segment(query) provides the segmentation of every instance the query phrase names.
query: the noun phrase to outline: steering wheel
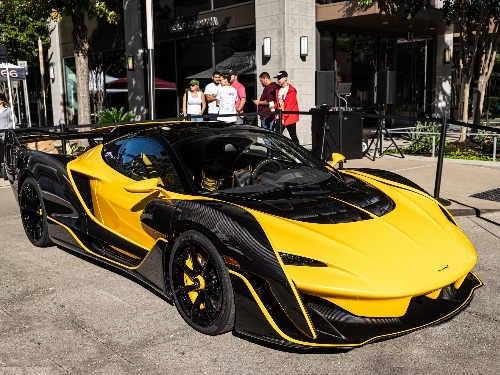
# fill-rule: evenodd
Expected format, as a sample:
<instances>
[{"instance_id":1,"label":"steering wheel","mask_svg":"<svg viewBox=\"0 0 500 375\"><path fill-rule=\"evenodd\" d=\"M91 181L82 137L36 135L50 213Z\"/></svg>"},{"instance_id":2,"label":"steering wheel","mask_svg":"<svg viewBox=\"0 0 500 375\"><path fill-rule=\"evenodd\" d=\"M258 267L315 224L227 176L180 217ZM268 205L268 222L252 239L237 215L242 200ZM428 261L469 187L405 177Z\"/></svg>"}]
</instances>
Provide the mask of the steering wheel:
<instances>
[{"instance_id":1,"label":"steering wheel","mask_svg":"<svg viewBox=\"0 0 500 375\"><path fill-rule=\"evenodd\" d=\"M273 173L275 173L280 171L283 169L280 163L277 161L273 159L265 159L256 164L256 165L252 173L252 179L254 182L258 182L260 178L259 172L266 166L270 164L273 164L277 166L277 171Z\"/></svg>"}]
</instances>

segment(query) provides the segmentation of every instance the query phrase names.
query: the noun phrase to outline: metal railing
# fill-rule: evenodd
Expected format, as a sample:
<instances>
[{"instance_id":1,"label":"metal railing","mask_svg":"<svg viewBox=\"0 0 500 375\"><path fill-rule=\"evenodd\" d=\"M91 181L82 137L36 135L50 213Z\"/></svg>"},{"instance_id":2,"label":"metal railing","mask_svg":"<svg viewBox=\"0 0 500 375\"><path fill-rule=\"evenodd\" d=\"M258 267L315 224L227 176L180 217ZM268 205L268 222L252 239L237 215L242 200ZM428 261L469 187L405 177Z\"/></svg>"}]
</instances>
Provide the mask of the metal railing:
<instances>
[{"instance_id":1,"label":"metal railing","mask_svg":"<svg viewBox=\"0 0 500 375\"><path fill-rule=\"evenodd\" d=\"M484 130L494 133L494 157L496 158L497 149L496 147L497 141L500 136L500 128L474 124L448 119L445 117L436 118L399 116L372 114L339 109L337 112L325 111L325 114L334 114L338 116L339 126L339 140L338 149L341 154L343 150L342 139L342 124L345 118L350 116L366 118L373 118L378 120L379 124L385 128L384 123L388 120L399 120L417 122L441 124L439 133L428 133L434 135L433 146L433 155L435 158L436 142L436 137L439 134L440 138L440 144L438 148L437 165L434 192L434 198L439 198L443 164L445 143L448 130L448 125L456 125L478 130ZM133 125L162 123L176 121L182 122L201 118L205 120L212 121L225 117L234 117L235 114L218 115L189 115L185 117L181 117L162 119L152 121L100 124L78 125L68 125L64 124L54 127L35 128L15 129L16 134L53 132L60 133L59 137L64 143L66 139L74 138L78 134L66 134L72 130L89 129L93 130L112 126L134 124ZM309 116L320 115L320 112L304 111L283 111L279 110L274 112L254 112L242 114L236 114L238 116L257 118L261 115L272 115L276 116L276 120L275 131L281 134L283 130L282 117L285 114L296 114ZM379 150L381 155L385 152L381 141ZM322 158L325 159L322 148L321 153ZM6 131L0 130L0 134ZM63 145L63 153L66 149ZM342 163L338 167L343 168ZM63 135L69 135L65 138ZM380 137L383 138L382 132ZM467 133L470 135L475 133Z\"/></svg>"}]
</instances>

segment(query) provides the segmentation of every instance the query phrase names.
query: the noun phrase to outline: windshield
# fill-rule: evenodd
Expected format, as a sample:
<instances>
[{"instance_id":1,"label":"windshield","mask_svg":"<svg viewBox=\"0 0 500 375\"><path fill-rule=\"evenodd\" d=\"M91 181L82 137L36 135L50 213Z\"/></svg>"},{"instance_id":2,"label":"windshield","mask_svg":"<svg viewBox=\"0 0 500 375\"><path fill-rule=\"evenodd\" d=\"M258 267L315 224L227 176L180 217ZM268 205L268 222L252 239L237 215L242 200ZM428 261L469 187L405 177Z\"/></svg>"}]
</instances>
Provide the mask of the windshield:
<instances>
[{"instance_id":1,"label":"windshield","mask_svg":"<svg viewBox=\"0 0 500 375\"><path fill-rule=\"evenodd\" d=\"M232 194L255 195L280 190L286 190L293 194L318 194L328 192L344 183L338 172L299 146L297 146L285 138L272 133L246 130L206 134L204 137L184 143L177 148L188 174L199 193Z\"/></svg>"}]
</instances>

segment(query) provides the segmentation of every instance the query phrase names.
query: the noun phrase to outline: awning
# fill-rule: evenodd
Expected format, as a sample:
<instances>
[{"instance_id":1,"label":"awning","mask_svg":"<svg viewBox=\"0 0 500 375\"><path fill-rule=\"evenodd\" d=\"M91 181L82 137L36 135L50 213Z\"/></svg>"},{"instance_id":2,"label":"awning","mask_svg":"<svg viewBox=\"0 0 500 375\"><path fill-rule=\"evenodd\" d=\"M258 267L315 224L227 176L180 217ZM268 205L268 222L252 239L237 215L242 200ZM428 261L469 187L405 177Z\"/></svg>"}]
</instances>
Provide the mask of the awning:
<instances>
[{"instance_id":1,"label":"awning","mask_svg":"<svg viewBox=\"0 0 500 375\"><path fill-rule=\"evenodd\" d=\"M115 80L111 82L107 82L107 91L111 93L110 88L116 92L121 91L127 91L128 87L128 80L126 77ZM167 81L156 77L155 80L155 90L175 90L177 85L173 82Z\"/></svg>"},{"instance_id":2,"label":"awning","mask_svg":"<svg viewBox=\"0 0 500 375\"><path fill-rule=\"evenodd\" d=\"M239 75L243 75L256 74L255 51L250 51L248 52L235 52L233 55L216 65L215 70L222 73L226 73L233 69L234 70L238 71ZM199 78L202 79L209 79L212 77L213 69L211 68L191 76L187 77L187 79Z\"/></svg>"},{"instance_id":3,"label":"awning","mask_svg":"<svg viewBox=\"0 0 500 375\"><path fill-rule=\"evenodd\" d=\"M0 66L0 81L7 81L7 66L8 68L10 79L12 81L21 81L26 79L26 74L25 69L24 67L20 67L9 63L1 63Z\"/></svg>"}]
</instances>

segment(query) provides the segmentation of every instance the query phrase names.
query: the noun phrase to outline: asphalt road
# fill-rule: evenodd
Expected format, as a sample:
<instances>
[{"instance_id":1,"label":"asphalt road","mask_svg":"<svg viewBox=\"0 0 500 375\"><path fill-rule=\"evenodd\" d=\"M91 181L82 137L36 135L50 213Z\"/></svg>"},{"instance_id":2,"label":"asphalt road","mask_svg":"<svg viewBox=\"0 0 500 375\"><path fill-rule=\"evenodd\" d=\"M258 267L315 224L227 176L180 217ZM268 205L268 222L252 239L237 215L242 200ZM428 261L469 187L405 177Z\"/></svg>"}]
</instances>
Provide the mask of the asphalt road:
<instances>
[{"instance_id":1,"label":"asphalt road","mask_svg":"<svg viewBox=\"0 0 500 375\"><path fill-rule=\"evenodd\" d=\"M500 348L500 259L500 213L493 213L480 217L459 217L459 223L475 245L479 256L475 271L485 283L467 309L450 321L404 336L372 344L347 352L288 351L267 346L230 333L216 337L205 336L194 331L185 324L174 307L141 285L113 270L74 255L56 247L41 249L33 247L27 239L22 228L17 206L10 188L0 188L0 374L52 374L341 374L500 374Z\"/></svg>"}]
</instances>

